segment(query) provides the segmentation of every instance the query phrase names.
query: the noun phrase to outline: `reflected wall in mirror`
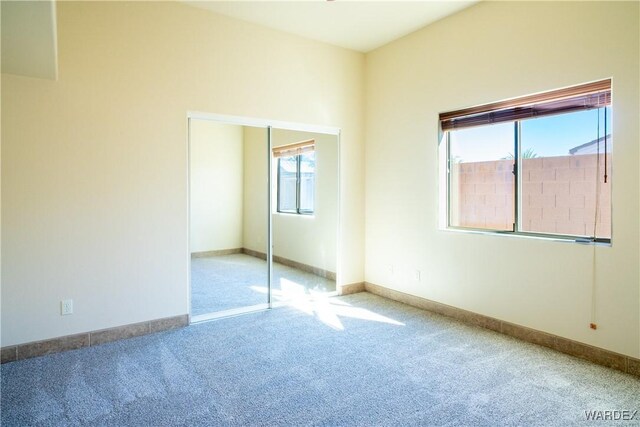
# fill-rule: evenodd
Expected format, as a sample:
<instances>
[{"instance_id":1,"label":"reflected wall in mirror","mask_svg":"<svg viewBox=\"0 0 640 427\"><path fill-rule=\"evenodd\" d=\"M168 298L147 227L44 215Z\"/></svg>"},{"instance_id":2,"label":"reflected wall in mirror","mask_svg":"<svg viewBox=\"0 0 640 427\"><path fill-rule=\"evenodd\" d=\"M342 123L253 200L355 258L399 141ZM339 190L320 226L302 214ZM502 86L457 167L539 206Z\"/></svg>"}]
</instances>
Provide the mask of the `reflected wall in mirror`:
<instances>
[{"instance_id":1,"label":"reflected wall in mirror","mask_svg":"<svg viewBox=\"0 0 640 427\"><path fill-rule=\"evenodd\" d=\"M266 170L268 151L267 129L226 124L208 120L189 119L190 213L191 289L191 316L197 321L199 316L267 304L268 273L266 260L267 234L267 184L268 176ZM248 236L259 236L247 244ZM263 174L255 174L253 170L264 170Z\"/></svg>"},{"instance_id":2,"label":"reflected wall in mirror","mask_svg":"<svg viewBox=\"0 0 640 427\"><path fill-rule=\"evenodd\" d=\"M334 135L279 129L272 129L272 238L273 258L272 291L274 302L317 296L326 296L336 291L339 177L339 154L338 137ZM252 225L263 220L261 211L245 210L245 244L248 248L259 247L266 237L260 230L253 231ZM267 165L258 160L251 164L256 168L246 169L245 179L250 179L249 174L260 178L267 170ZM267 202L267 193L254 194L255 206L264 206ZM256 159L261 159L264 152L257 141L251 145ZM250 200L244 199L247 204L254 205ZM254 157L247 154L247 158Z\"/></svg>"}]
</instances>

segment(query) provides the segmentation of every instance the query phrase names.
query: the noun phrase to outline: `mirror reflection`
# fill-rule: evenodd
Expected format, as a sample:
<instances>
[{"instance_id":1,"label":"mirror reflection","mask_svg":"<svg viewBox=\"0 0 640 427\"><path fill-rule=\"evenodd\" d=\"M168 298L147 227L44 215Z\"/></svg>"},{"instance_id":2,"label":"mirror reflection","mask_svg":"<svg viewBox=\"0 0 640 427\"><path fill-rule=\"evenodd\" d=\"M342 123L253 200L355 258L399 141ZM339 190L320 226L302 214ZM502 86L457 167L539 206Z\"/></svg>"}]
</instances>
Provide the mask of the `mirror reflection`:
<instances>
[{"instance_id":1,"label":"mirror reflection","mask_svg":"<svg viewBox=\"0 0 640 427\"><path fill-rule=\"evenodd\" d=\"M271 302L276 303L330 295L336 291L336 280L339 176L338 171L338 136L271 128L271 151L269 151L269 128L232 125L209 120L190 119L190 240L191 262L191 308L192 322L266 307L269 300L269 271L267 261L269 238L269 219L272 225ZM269 192L272 208L269 213Z\"/></svg>"},{"instance_id":2,"label":"mirror reflection","mask_svg":"<svg viewBox=\"0 0 640 427\"><path fill-rule=\"evenodd\" d=\"M267 129L218 123L213 121L190 119L190 229L191 263L191 313L193 317L267 303L267 295L260 290L266 289L268 281L266 260L267 200L264 194L267 190L266 175L260 176L251 172L264 164L267 153ZM261 236L247 244L249 235Z\"/></svg>"},{"instance_id":3,"label":"mirror reflection","mask_svg":"<svg viewBox=\"0 0 640 427\"><path fill-rule=\"evenodd\" d=\"M272 129L272 211L273 259L274 263L272 288L274 301L284 301L292 299L330 293L336 290L337 235L338 223L338 138L334 135L278 129Z\"/></svg>"}]
</instances>

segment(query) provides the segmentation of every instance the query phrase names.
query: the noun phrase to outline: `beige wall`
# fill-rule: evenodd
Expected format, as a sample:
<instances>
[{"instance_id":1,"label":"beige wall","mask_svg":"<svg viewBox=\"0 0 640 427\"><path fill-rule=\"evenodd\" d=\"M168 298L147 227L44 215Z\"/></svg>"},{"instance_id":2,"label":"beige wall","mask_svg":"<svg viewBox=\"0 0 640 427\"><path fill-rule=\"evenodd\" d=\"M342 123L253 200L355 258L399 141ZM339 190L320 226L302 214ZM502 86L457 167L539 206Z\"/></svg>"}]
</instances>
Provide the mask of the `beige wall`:
<instances>
[{"instance_id":1,"label":"beige wall","mask_svg":"<svg viewBox=\"0 0 640 427\"><path fill-rule=\"evenodd\" d=\"M367 55L366 154L366 281L637 357L640 356L639 195L639 39L638 2L483 2ZM439 231L438 162L438 113L600 79L613 77L613 134L616 139L612 171L613 247ZM590 329L592 281L595 274L597 332ZM419 281L415 269L423 272Z\"/></svg>"},{"instance_id":2,"label":"beige wall","mask_svg":"<svg viewBox=\"0 0 640 427\"><path fill-rule=\"evenodd\" d=\"M315 133L289 131L277 129L272 132L273 146L285 145L314 138L316 146L315 151L316 166L314 215L273 214L273 233L274 255L279 256L336 273L337 253L338 213L338 192L339 174L338 137L334 135L326 135ZM276 169L278 164L274 163L274 180L277 179ZM273 203L275 211L276 199Z\"/></svg>"},{"instance_id":3,"label":"beige wall","mask_svg":"<svg viewBox=\"0 0 640 427\"><path fill-rule=\"evenodd\" d=\"M272 134L273 147L314 139L316 144L316 187L315 210L313 215L280 214L276 212L276 191L274 186L273 214L272 218L273 254L285 258L336 273L337 250L339 162L337 136L307 132L273 129ZM266 183L267 167L266 134L264 130L250 129L245 132L245 198L244 221L245 226L244 247L265 253L265 244L267 235L266 220L267 187ZM273 183L277 178L277 162L273 164Z\"/></svg>"},{"instance_id":4,"label":"beige wall","mask_svg":"<svg viewBox=\"0 0 640 427\"><path fill-rule=\"evenodd\" d=\"M58 12L59 81L50 81L2 74L2 346L188 313L188 207L187 114L188 110L332 126L342 128L342 161L347 165L341 182L344 231L340 241L345 284L363 280L363 55L206 12L183 4L163 2L59 2ZM74 315L59 316L59 301L64 298L74 299Z\"/></svg>"},{"instance_id":5,"label":"beige wall","mask_svg":"<svg viewBox=\"0 0 640 427\"><path fill-rule=\"evenodd\" d=\"M243 144L243 130L241 126L216 123L212 121L192 119L190 123L190 189L190 253L218 250L242 248L243 230L243 173L244 167Z\"/></svg>"},{"instance_id":6,"label":"beige wall","mask_svg":"<svg viewBox=\"0 0 640 427\"><path fill-rule=\"evenodd\" d=\"M263 253L267 253L267 224L268 202L268 178L267 167L268 145L268 132L266 128L244 127L244 201L243 224L243 247L249 249Z\"/></svg>"},{"instance_id":7,"label":"beige wall","mask_svg":"<svg viewBox=\"0 0 640 427\"><path fill-rule=\"evenodd\" d=\"M187 110L341 127L341 235L338 243L343 283L367 281L634 356L640 356L639 129L638 3L598 2L483 2L365 56L358 54L173 3L63 2L58 3L59 81L2 75L2 346L186 313L188 308ZM613 248L438 231L437 113L613 76L613 131L616 141L612 196ZM589 329L593 276L595 281L597 332ZM59 300L73 297L75 315L60 317ZM363 146L365 114L367 121L366 159ZM366 215L364 209L364 164L367 183Z\"/></svg>"}]
</instances>

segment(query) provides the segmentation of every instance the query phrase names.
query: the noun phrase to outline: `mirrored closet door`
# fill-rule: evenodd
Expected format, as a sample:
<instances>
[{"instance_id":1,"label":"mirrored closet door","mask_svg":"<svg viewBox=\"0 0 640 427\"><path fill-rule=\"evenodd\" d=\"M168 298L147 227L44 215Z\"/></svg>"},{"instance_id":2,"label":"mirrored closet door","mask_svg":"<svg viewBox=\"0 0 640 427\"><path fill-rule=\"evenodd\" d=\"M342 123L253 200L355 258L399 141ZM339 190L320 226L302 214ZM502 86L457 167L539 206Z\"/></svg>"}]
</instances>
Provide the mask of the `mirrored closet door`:
<instances>
[{"instance_id":1,"label":"mirrored closet door","mask_svg":"<svg viewBox=\"0 0 640 427\"><path fill-rule=\"evenodd\" d=\"M212 315L229 315L252 308L257 309L265 308L268 301L267 231L267 199L265 195L267 174L255 174L255 170L266 169L265 157L268 153L267 140L268 129L228 124L209 120L189 119L190 205L191 295L191 315L194 320L205 320Z\"/></svg>"},{"instance_id":2,"label":"mirrored closet door","mask_svg":"<svg viewBox=\"0 0 640 427\"><path fill-rule=\"evenodd\" d=\"M274 301L302 300L335 293L336 287L339 174L338 139L336 135L274 128L272 132L272 210L273 264L272 285Z\"/></svg>"},{"instance_id":3,"label":"mirrored closet door","mask_svg":"<svg viewBox=\"0 0 640 427\"><path fill-rule=\"evenodd\" d=\"M252 126L228 123L223 120L191 117L189 121L189 189L191 322L202 321L264 309L277 305L329 296L336 293L339 181L339 146L337 134L292 130L268 126Z\"/></svg>"}]
</instances>

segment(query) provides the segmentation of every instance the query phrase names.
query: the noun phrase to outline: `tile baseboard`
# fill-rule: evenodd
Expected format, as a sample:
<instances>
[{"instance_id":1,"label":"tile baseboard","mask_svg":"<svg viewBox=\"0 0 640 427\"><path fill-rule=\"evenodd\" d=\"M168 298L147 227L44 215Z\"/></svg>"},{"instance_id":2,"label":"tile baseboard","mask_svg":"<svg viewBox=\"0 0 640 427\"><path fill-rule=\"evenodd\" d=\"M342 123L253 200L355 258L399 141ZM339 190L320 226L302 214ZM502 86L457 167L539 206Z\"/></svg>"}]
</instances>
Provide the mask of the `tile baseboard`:
<instances>
[{"instance_id":1,"label":"tile baseboard","mask_svg":"<svg viewBox=\"0 0 640 427\"><path fill-rule=\"evenodd\" d=\"M213 250L209 251L195 252L191 253L191 258L200 258L204 257L217 256L235 254L243 253L243 248L233 248L231 249Z\"/></svg>"},{"instance_id":2,"label":"tile baseboard","mask_svg":"<svg viewBox=\"0 0 640 427\"><path fill-rule=\"evenodd\" d=\"M51 354L93 346L115 341L149 334L184 327L189 324L189 316L188 314L158 319L93 331L65 336L39 341L4 347L1 350L1 364Z\"/></svg>"},{"instance_id":3,"label":"tile baseboard","mask_svg":"<svg viewBox=\"0 0 640 427\"><path fill-rule=\"evenodd\" d=\"M640 377L640 359L635 358L559 336L540 331L494 318L408 294L371 283L365 281L364 288L367 292L421 309L452 318L468 324L481 327L531 343L539 345L604 366L611 368L636 376Z\"/></svg>"},{"instance_id":4,"label":"tile baseboard","mask_svg":"<svg viewBox=\"0 0 640 427\"><path fill-rule=\"evenodd\" d=\"M343 285L341 289L340 295L346 295L358 293L367 291L365 289L365 283L363 282L356 282L358 283L354 283Z\"/></svg>"},{"instance_id":5,"label":"tile baseboard","mask_svg":"<svg viewBox=\"0 0 640 427\"><path fill-rule=\"evenodd\" d=\"M336 273L309 265L285 258L279 256L273 255L273 261L280 264L301 270L329 280L336 281ZM245 254L261 259L266 260L266 254L261 252L256 251L247 248L243 248L242 251Z\"/></svg>"},{"instance_id":6,"label":"tile baseboard","mask_svg":"<svg viewBox=\"0 0 640 427\"><path fill-rule=\"evenodd\" d=\"M2 364L15 361L17 360L17 346L6 346L8 347L4 347L0 350L1 358L1 362Z\"/></svg>"},{"instance_id":7,"label":"tile baseboard","mask_svg":"<svg viewBox=\"0 0 640 427\"><path fill-rule=\"evenodd\" d=\"M265 253L246 248L243 248L242 250L242 254L243 253L250 256L264 260L266 260L267 257Z\"/></svg>"}]
</instances>

